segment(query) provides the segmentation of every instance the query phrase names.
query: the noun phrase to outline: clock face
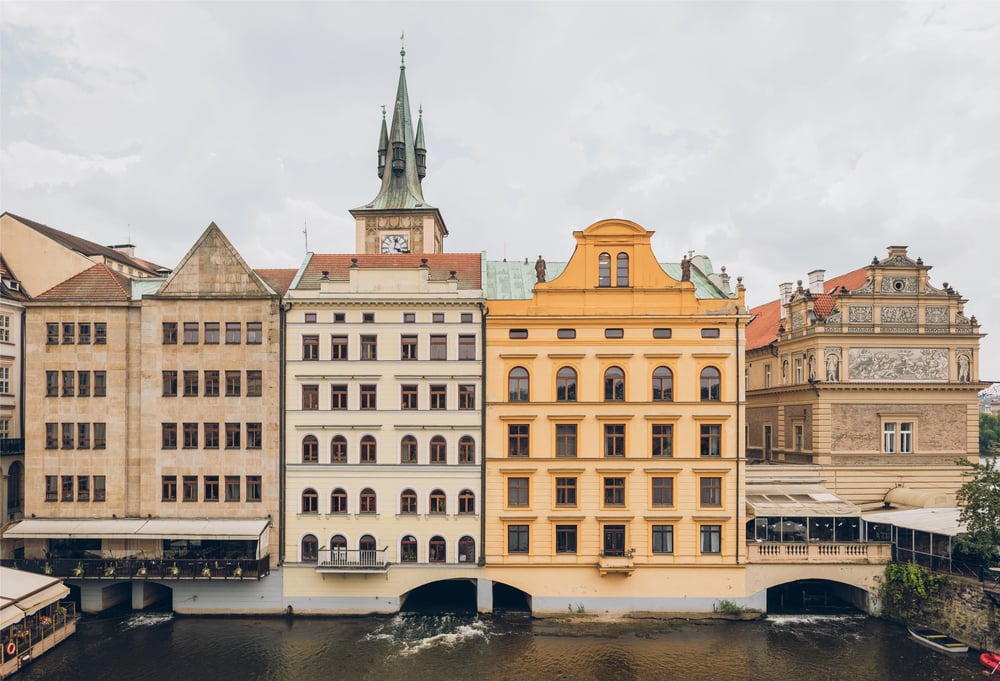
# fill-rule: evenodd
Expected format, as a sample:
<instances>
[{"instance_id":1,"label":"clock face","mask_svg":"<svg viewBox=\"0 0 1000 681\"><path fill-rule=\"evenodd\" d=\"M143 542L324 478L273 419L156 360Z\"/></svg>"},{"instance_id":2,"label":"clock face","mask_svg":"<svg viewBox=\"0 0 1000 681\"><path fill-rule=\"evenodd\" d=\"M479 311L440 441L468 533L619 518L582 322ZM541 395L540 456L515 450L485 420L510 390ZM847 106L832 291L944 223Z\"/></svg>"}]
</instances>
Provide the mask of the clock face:
<instances>
[{"instance_id":1,"label":"clock face","mask_svg":"<svg viewBox=\"0 0 1000 681\"><path fill-rule=\"evenodd\" d=\"M409 252L408 241L407 237L403 235L386 235L381 242L381 252L387 254L400 254Z\"/></svg>"}]
</instances>

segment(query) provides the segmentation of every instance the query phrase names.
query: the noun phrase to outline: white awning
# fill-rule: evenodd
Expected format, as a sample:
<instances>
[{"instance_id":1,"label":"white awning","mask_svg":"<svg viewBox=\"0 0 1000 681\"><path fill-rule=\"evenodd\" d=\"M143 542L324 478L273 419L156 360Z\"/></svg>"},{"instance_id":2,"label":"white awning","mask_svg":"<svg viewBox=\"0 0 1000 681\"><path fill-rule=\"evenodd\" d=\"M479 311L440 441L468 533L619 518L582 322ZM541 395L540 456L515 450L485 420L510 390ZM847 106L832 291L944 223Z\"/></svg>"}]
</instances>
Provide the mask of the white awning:
<instances>
[{"instance_id":1,"label":"white awning","mask_svg":"<svg viewBox=\"0 0 1000 681\"><path fill-rule=\"evenodd\" d=\"M835 516L848 517L861 515L861 509L854 504L840 497L821 485L808 483L771 483L767 484L746 484L746 498L748 515L756 517L822 517Z\"/></svg>"},{"instance_id":2,"label":"white awning","mask_svg":"<svg viewBox=\"0 0 1000 681\"><path fill-rule=\"evenodd\" d=\"M0 621L4 627L19 621L26 615L30 615L68 595L70 591L60 579L9 568L0 568L0 596L3 600ZM18 617L17 612L22 613Z\"/></svg>"},{"instance_id":3,"label":"white awning","mask_svg":"<svg viewBox=\"0 0 1000 681\"><path fill-rule=\"evenodd\" d=\"M0 597L0 629L6 628L22 620L25 616L23 611L16 607L13 600L5 597Z\"/></svg>"},{"instance_id":4,"label":"white awning","mask_svg":"<svg viewBox=\"0 0 1000 681\"><path fill-rule=\"evenodd\" d=\"M927 532L940 535L955 536L966 531L965 525L959 522L960 508L928 508L870 513L863 514L861 519L868 523L886 524L901 528Z\"/></svg>"},{"instance_id":5,"label":"white awning","mask_svg":"<svg viewBox=\"0 0 1000 681\"><path fill-rule=\"evenodd\" d=\"M222 540L258 540L271 524L269 520L202 519L198 520L178 519L156 519L147 521L135 534L141 538L172 539L188 539L207 538Z\"/></svg>"},{"instance_id":6,"label":"white awning","mask_svg":"<svg viewBox=\"0 0 1000 681\"><path fill-rule=\"evenodd\" d=\"M271 523L268 519L235 520L231 519L131 519L26 519L3 531L3 538L80 538L113 539L127 538L134 539L219 539L258 540Z\"/></svg>"}]
</instances>

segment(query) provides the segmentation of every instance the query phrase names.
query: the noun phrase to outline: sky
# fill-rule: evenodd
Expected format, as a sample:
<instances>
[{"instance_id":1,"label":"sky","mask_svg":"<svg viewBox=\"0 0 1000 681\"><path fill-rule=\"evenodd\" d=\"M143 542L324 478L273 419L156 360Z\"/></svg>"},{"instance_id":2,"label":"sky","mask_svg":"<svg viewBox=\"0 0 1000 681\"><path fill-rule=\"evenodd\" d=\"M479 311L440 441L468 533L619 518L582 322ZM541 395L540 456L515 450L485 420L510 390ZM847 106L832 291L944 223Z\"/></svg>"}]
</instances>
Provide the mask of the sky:
<instances>
[{"instance_id":1,"label":"sky","mask_svg":"<svg viewBox=\"0 0 1000 681\"><path fill-rule=\"evenodd\" d=\"M948 283L969 300L965 310L982 324L980 378L1000 382L1000 3L750 2L653 3L404 2L28 3L3 0L0 17L0 209L106 244L134 242L138 256L173 268L213 220L255 268L296 268L307 251L354 252L354 222L348 211L377 195L376 152L382 105L392 106L399 72L400 35L405 32L406 72L412 109L422 106L428 152L424 196L445 217L447 252L486 252L488 258L568 260L575 244L572 233L604 218L623 217L656 232L652 243L659 260L676 262L693 250L744 281L751 307L777 298L779 283L805 280L810 270L826 269L828 279L885 257L888 245L903 245L930 266L932 285Z\"/></svg>"}]
</instances>

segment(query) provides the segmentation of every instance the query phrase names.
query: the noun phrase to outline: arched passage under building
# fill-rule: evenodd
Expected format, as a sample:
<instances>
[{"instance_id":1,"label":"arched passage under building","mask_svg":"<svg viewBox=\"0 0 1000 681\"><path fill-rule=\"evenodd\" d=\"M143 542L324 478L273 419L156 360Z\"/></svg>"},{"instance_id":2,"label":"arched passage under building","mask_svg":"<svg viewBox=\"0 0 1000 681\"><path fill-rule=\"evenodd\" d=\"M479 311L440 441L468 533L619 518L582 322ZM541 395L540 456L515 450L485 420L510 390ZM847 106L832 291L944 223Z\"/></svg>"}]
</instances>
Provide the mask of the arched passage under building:
<instances>
[{"instance_id":1,"label":"arched passage under building","mask_svg":"<svg viewBox=\"0 0 1000 681\"><path fill-rule=\"evenodd\" d=\"M529 593L503 583L493 582L492 587L492 603L494 612L531 612L531 597Z\"/></svg>"},{"instance_id":2,"label":"arched passage under building","mask_svg":"<svg viewBox=\"0 0 1000 681\"><path fill-rule=\"evenodd\" d=\"M804 579L775 585L767 589L767 612L777 614L830 614L864 612L868 611L869 594L866 590L836 581L821 579Z\"/></svg>"},{"instance_id":3,"label":"arched passage under building","mask_svg":"<svg viewBox=\"0 0 1000 681\"><path fill-rule=\"evenodd\" d=\"M464 613L468 612L475 613L477 608L476 580L464 579L450 579L432 582L416 588L400 596L400 612L435 613Z\"/></svg>"}]
</instances>

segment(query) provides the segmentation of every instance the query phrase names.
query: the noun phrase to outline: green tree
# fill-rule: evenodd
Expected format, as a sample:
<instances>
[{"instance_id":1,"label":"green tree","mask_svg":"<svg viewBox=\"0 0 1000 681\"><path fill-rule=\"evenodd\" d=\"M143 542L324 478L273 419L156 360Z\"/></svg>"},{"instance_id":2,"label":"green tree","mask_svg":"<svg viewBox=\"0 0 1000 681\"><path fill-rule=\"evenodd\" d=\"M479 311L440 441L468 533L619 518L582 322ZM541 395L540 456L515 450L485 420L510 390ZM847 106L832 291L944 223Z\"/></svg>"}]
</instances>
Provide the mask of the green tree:
<instances>
[{"instance_id":1,"label":"green tree","mask_svg":"<svg viewBox=\"0 0 1000 681\"><path fill-rule=\"evenodd\" d=\"M882 616L907 620L917 615L925 601L938 593L947 581L946 575L933 572L914 563L890 563L886 568L879 587L879 593L882 603Z\"/></svg>"},{"instance_id":2,"label":"green tree","mask_svg":"<svg viewBox=\"0 0 1000 681\"><path fill-rule=\"evenodd\" d=\"M972 463L961 459L958 464L969 468L963 474L966 479L957 492L957 500L962 508L959 519L966 526L966 531L956 537L956 542L961 550L976 555L985 562L993 562L997 560L997 547L1000 543L1000 468L993 457L986 457L978 463Z\"/></svg>"},{"instance_id":3,"label":"green tree","mask_svg":"<svg viewBox=\"0 0 1000 681\"><path fill-rule=\"evenodd\" d=\"M983 454L995 451L1000 447L1000 419L990 414L981 413L979 416L980 442L980 453Z\"/></svg>"}]
</instances>

